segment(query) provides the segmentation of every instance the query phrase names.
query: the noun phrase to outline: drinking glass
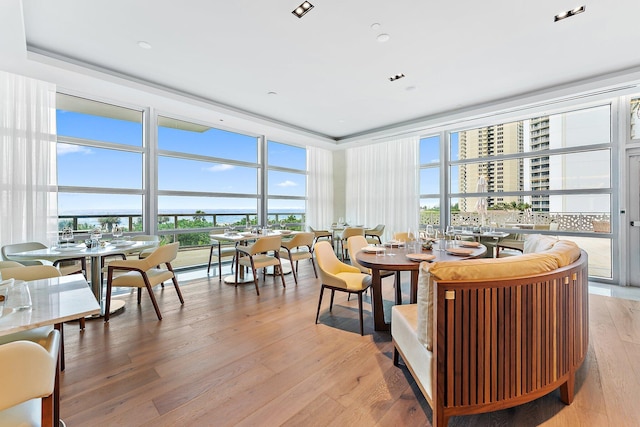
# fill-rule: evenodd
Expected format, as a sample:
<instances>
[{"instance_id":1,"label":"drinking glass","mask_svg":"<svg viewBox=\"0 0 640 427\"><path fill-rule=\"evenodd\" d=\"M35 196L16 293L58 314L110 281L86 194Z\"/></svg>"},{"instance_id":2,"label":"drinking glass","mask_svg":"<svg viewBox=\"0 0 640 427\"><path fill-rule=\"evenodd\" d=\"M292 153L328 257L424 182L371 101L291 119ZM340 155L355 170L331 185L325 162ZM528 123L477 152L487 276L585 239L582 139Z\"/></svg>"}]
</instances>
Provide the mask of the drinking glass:
<instances>
[{"instance_id":1,"label":"drinking glass","mask_svg":"<svg viewBox=\"0 0 640 427\"><path fill-rule=\"evenodd\" d=\"M112 233L114 240L118 241L123 235L123 230L120 226L116 225L114 225L112 231Z\"/></svg>"},{"instance_id":2,"label":"drinking glass","mask_svg":"<svg viewBox=\"0 0 640 427\"><path fill-rule=\"evenodd\" d=\"M430 224L426 226L426 235L428 239L433 240L435 236L434 232L434 228L433 225Z\"/></svg>"},{"instance_id":3,"label":"drinking glass","mask_svg":"<svg viewBox=\"0 0 640 427\"><path fill-rule=\"evenodd\" d=\"M434 237L437 242L438 247L437 251L445 251L446 242L445 237L445 233L438 229L434 229Z\"/></svg>"},{"instance_id":4,"label":"drinking glass","mask_svg":"<svg viewBox=\"0 0 640 427\"><path fill-rule=\"evenodd\" d=\"M448 243L448 245L451 244L452 246L453 242L452 242L455 236L455 229L452 225L448 225L445 232L448 241L452 243Z\"/></svg>"},{"instance_id":5,"label":"drinking glass","mask_svg":"<svg viewBox=\"0 0 640 427\"><path fill-rule=\"evenodd\" d=\"M280 227L281 229L285 229L286 224L285 220L281 220L280 223Z\"/></svg>"},{"instance_id":6,"label":"drinking glass","mask_svg":"<svg viewBox=\"0 0 640 427\"><path fill-rule=\"evenodd\" d=\"M376 251L376 256L378 257L382 257L386 256L386 249L383 247L378 247L378 249Z\"/></svg>"},{"instance_id":7,"label":"drinking glass","mask_svg":"<svg viewBox=\"0 0 640 427\"><path fill-rule=\"evenodd\" d=\"M61 238L66 242L65 246L67 246L69 245L69 241L73 239L73 231L71 227L64 227L62 231L62 234Z\"/></svg>"}]
</instances>

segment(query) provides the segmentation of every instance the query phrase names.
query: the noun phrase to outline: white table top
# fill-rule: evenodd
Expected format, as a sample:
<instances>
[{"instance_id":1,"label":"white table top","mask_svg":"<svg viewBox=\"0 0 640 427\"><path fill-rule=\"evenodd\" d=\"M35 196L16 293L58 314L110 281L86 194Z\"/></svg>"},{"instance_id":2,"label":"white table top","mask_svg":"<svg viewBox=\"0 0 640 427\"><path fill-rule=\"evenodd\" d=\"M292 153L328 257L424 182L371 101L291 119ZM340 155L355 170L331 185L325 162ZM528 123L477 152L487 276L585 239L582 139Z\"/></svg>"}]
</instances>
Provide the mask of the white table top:
<instances>
[{"instance_id":1,"label":"white table top","mask_svg":"<svg viewBox=\"0 0 640 427\"><path fill-rule=\"evenodd\" d=\"M105 246L91 249L87 248L83 243L79 244L72 244L68 247L51 249L51 248L34 250L22 252L14 253L9 256L10 259L18 261L23 260L41 259L51 261L56 261L60 259L82 257L94 257L111 255L119 253L123 253L136 252L144 249L156 247L159 243L156 241L129 241L129 244L121 246L116 246L109 244Z\"/></svg>"},{"instance_id":2,"label":"white table top","mask_svg":"<svg viewBox=\"0 0 640 427\"><path fill-rule=\"evenodd\" d=\"M217 240L222 240L226 241L239 242L258 239L259 238L279 235L283 237L292 236L300 232L295 231L291 231L290 233L284 234L277 230L271 230L268 235L249 233L227 234L210 234L210 238Z\"/></svg>"},{"instance_id":3,"label":"white table top","mask_svg":"<svg viewBox=\"0 0 640 427\"><path fill-rule=\"evenodd\" d=\"M0 336L6 335L48 325L52 325L100 313L100 306L87 282L82 274L65 276L27 282L30 291L32 302L32 309L15 311L14 309L8 309L11 301L7 300L0 322Z\"/></svg>"}]
</instances>

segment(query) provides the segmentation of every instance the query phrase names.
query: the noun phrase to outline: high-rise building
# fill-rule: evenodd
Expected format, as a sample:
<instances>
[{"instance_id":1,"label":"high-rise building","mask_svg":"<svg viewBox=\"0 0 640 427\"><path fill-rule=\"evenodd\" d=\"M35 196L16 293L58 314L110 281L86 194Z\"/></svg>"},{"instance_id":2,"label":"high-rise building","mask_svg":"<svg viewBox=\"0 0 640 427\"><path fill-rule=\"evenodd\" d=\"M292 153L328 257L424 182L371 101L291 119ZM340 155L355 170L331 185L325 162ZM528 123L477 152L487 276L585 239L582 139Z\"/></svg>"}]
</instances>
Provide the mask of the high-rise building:
<instances>
[{"instance_id":1,"label":"high-rise building","mask_svg":"<svg viewBox=\"0 0 640 427\"><path fill-rule=\"evenodd\" d=\"M549 150L550 146L550 124L548 115L547 116L531 119L529 127L530 148L532 152ZM530 183L532 191L542 191L549 190L549 180L550 176L549 161L549 156L531 158L530 163ZM549 212L549 195L538 195L531 197L532 212Z\"/></svg>"},{"instance_id":2,"label":"high-rise building","mask_svg":"<svg viewBox=\"0 0 640 427\"><path fill-rule=\"evenodd\" d=\"M523 190L523 168L521 159L491 160L496 156L500 156L504 154L521 153L523 148L523 122L514 122L459 132L459 159L487 158L486 162L459 165L460 193L470 193L479 191L477 186L480 177L484 175L486 183L486 192L493 193L486 201L486 207L490 208L498 204L509 204L513 202L519 203L523 201L521 196L503 196L498 193ZM460 210L464 212L472 212L476 210L477 198L471 197L460 198L459 205Z\"/></svg>"}]
</instances>

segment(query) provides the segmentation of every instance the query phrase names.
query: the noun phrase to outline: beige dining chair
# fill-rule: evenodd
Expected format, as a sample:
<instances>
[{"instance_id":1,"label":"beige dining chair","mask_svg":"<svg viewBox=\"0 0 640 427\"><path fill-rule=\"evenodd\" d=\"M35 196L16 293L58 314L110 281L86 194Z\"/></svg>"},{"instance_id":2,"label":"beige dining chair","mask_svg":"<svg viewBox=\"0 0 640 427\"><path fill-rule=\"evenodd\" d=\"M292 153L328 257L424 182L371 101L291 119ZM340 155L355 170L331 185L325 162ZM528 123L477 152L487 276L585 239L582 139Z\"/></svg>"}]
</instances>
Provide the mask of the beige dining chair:
<instances>
[{"instance_id":1,"label":"beige dining chair","mask_svg":"<svg viewBox=\"0 0 640 427\"><path fill-rule=\"evenodd\" d=\"M1 376L2 382L0 389L0 427L9 426L53 426L55 410L54 411L55 398L54 393L57 370L58 355L61 341L60 334L57 330L51 330L43 340L41 344L26 340L17 340L0 345L0 364L3 368Z\"/></svg>"},{"instance_id":2,"label":"beige dining chair","mask_svg":"<svg viewBox=\"0 0 640 427\"><path fill-rule=\"evenodd\" d=\"M240 268L251 268L255 287L258 296L259 293L257 269L263 269L263 282L266 272L266 267L274 266L274 278L278 271L282 281L283 287L286 287L280 259L280 250L282 242L280 234L272 236L266 236L258 238L255 243L247 246L240 245L236 246L235 273L235 282L237 287Z\"/></svg>"},{"instance_id":3,"label":"beige dining chair","mask_svg":"<svg viewBox=\"0 0 640 427\"><path fill-rule=\"evenodd\" d=\"M209 234L210 242L210 251L207 271L207 275L209 274L213 257L215 256L217 260L219 281L222 281L222 259L232 257L232 272L236 253L236 249L237 243L230 241L223 241L212 237L217 234L221 234L222 230L217 232L213 232Z\"/></svg>"},{"instance_id":4,"label":"beige dining chair","mask_svg":"<svg viewBox=\"0 0 640 427\"><path fill-rule=\"evenodd\" d=\"M362 273L357 267L349 265L339 260L335 254L331 245L325 241L316 243L314 252L320 273L321 287L315 323L318 323L319 316L324 290L331 289L331 298L329 311L332 312L335 291L347 292L348 294L355 293L358 297L359 316L360 334L363 335L363 318L362 295L371 285L371 276Z\"/></svg>"},{"instance_id":5,"label":"beige dining chair","mask_svg":"<svg viewBox=\"0 0 640 427\"><path fill-rule=\"evenodd\" d=\"M137 302L141 305L141 298L142 288L146 288L155 310L158 320L162 320L162 316L152 287L171 279L181 304L185 303L174 272L170 263L176 258L179 246L179 241L156 248L147 258L128 260L117 260L110 262L107 268L107 287L104 322L109 322L112 287L128 287L137 288Z\"/></svg>"},{"instance_id":6,"label":"beige dining chair","mask_svg":"<svg viewBox=\"0 0 640 427\"><path fill-rule=\"evenodd\" d=\"M297 284L298 261L308 259L311 261L316 279L318 276L313 258L312 249L315 237L313 232L295 234L291 240L281 242L280 258L288 259L291 264L293 274L295 283Z\"/></svg>"},{"instance_id":7,"label":"beige dining chair","mask_svg":"<svg viewBox=\"0 0 640 427\"><path fill-rule=\"evenodd\" d=\"M51 263L45 260L23 261L18 261L24 265L46 265L51 264L60 270L62 275L67 275L79 273L86 275L86 257L76 257L74 258L61 259ZM23 243L11 244L2 246L0 251L4 260L10 260L12 254L34 250L47 249L47 246L39 242L25 242Z\"/></svg>"},{"instance_id":8,"label":"beige dining chair","mask_svg":"<svg viewBox=\"0 0 640 427\"><path fill-rule=\"evenodd\" d=\"M352 236L364 236L364 228L360 227L347 227L341 232L340 237L338 242L341 255L343 261L347 259L347 255L348 251L347 246L347 240Z\"/></svg>"},{"instance_id":9,"label":"beige dining chair","mask_svg":"<svg viewBox=\"0 0 640 427\"><path fill-rule=\"evenodd\" d=\"M333 234L331 231L327 230L314 229L313 227L309 226L308 225L308 230L314 234L314 244L320 239L327 239L332 242L333 242Z\"/></svg>"},{"instance_id":10,"label":"beige dining chair","mask_svg":"<svg viewBox=\"0 0 640 427\"><path fill-rule=\"evenodd\" d=\"M381 239L384 232L385 226L384 224L379 224L372 229L365 230L364 235L368 243L375 244L382 244Z\"/></svg>"}]
</instances>

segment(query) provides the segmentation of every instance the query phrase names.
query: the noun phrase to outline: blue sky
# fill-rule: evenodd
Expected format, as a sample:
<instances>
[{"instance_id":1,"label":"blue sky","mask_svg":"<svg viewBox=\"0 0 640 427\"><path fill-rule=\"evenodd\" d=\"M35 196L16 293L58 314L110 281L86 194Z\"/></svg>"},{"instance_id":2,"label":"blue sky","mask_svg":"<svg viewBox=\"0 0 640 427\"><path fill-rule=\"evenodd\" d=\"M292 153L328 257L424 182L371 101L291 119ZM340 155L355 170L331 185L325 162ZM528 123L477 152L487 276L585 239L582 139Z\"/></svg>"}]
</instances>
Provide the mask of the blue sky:
<instances>
[{"instance_id":1,"label":"blue sky","mask_svg":"<svg viewBox=\"0 0 640 427\"><path fill-rule=\"evenodd\" d=\"M123 189L138 189L142 187L143 153L58 143L58 185ZM160 156L158 160L158 189L165 190L234 193L255 195L257 191L257 170L251 167L182 159L168 156ZM174 151L228 159L256 164L258 138L217 129L211 129L199 132L160 127L158 133L159 150ZM142 146L142 123L58 110L57 119L57 132L60 137L69 137L114 143L125 149L139 150ZM124 210L138 212L142 210L142 197L137 195L72 194L59 193L59 214L65 214L87 209L107 211ZM203 209L210 210L227 208L256 209L255 197L236 198L160 197L159 209ZM269 193L286 196L301 196L305 194L306 175L271 170L268 177ZM268 145L269 161L270 165L298 169L306 169L306 153L304 149L269 141ZM304 209L304 202L284 200L270 202L270 208L277 209L292 207Z\"/></svg>"}]
</instances>

